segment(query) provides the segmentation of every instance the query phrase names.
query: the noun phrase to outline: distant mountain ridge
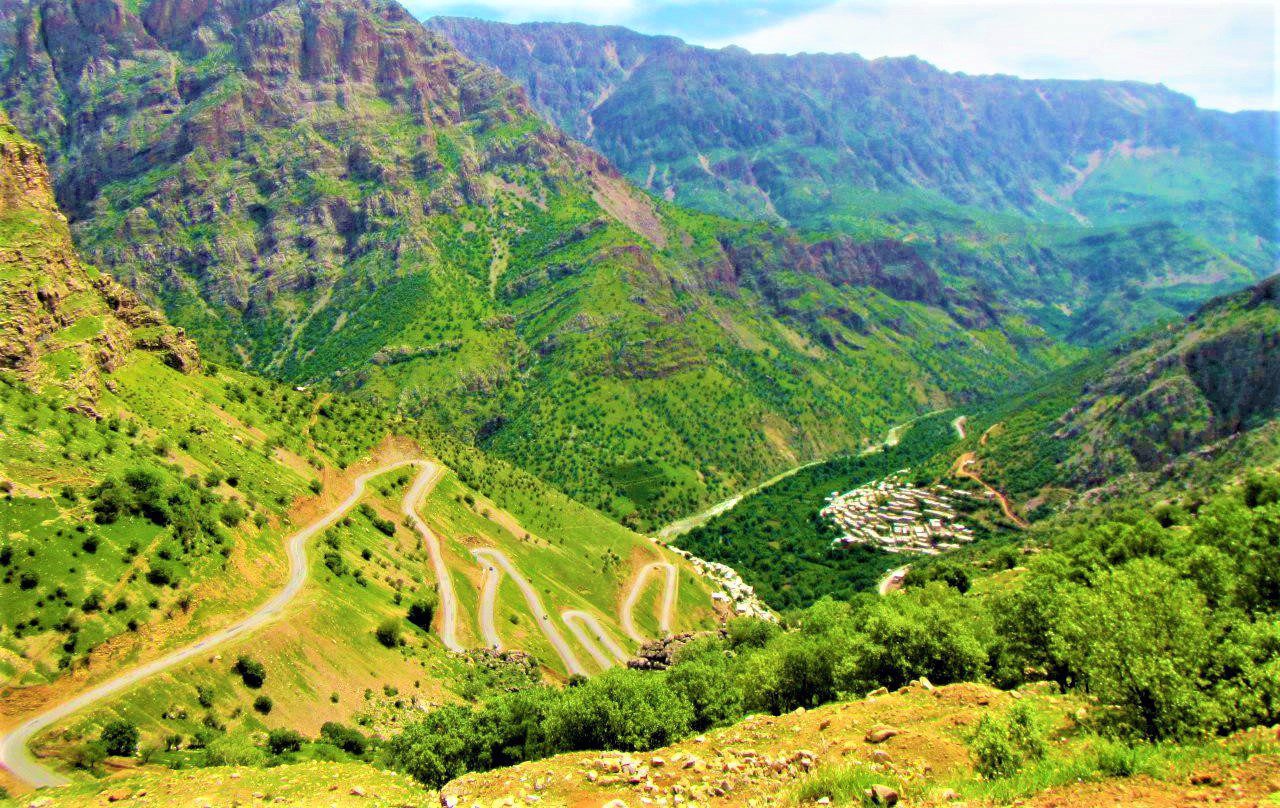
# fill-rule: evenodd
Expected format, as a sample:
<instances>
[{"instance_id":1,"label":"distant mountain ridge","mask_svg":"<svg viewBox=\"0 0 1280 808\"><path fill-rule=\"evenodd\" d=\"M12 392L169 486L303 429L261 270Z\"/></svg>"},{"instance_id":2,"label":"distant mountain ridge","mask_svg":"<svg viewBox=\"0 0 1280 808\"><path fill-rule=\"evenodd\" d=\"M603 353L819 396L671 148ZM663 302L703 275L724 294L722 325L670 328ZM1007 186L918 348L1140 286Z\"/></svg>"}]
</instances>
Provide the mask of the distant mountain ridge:
<instances>
[{"instance_id":1,"label":"distant mountain ridge","mask_svg":"<svg viewBox=\"0 0 1280 808\"><path fill-rule=\"evenodd\" d=\"M435 18L427 21L469 56L496 67L528 88L533 105L564 129L598 148L636 182L684 203L730 215L780 219L801 227L856 228L865 216L889 218L907 229L936 227L966 230L983 214L1008 214L1049 225L1110 227L1167 221L1203 237L1262 277L1276 270L1277 113L1203 111L1189 98L1163 87L1132 82L1024 80L1008 76L975 76L944 72L915 57L868 60L852 54L755 55L740 48L706 49L669 37L646 36L624 28L552 23L507 24L464 18Z\"/></svg>"}]
</instances>

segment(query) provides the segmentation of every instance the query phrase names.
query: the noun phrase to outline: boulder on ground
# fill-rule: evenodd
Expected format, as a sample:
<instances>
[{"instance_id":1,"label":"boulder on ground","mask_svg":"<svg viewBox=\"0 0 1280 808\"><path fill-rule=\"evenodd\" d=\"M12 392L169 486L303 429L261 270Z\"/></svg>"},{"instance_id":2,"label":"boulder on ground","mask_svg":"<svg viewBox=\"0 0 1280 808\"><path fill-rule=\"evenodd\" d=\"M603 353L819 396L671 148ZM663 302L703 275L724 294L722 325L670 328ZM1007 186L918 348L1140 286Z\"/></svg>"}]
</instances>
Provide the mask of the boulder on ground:
<instances>
[{"instance_id":1,"label":"boulder on ground","mask_svg":"<svg viewBox=\"0 0 1280 808\"><path fill-rule=\"evenodd\" d=\"M883 742L901 733L899 729L886 725L877 725L868 731L865 737L866 742L876 744Z\"/></svg>"}]
</instances>

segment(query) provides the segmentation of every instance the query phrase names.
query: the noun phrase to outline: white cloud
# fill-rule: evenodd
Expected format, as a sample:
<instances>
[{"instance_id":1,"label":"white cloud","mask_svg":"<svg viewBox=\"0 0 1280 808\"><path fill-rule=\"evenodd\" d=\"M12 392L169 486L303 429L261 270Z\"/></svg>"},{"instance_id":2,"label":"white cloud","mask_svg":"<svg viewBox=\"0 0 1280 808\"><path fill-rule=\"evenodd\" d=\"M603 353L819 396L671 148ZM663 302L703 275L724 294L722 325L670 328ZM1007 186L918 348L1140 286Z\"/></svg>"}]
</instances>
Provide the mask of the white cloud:
<instances>
[{"instance_id":1,"label":"white cloud","mask_svg":"<svg viewBox=\"0 0 1280 808\"><path fill-rule=\"evenodd\" d=\"M944 69L977 74L1002 73L1038 78L1104 78L1159 82L1193 96L1203 106L1227 109L1280 107L1276 97L1276 7L1267 3L1176 3L1064 2L919 0L909 3L840 1L756 31L702 44L717 45L735 44L762 53L855 52L867 57L916 55Z\"/></svg>"}]
</instances>

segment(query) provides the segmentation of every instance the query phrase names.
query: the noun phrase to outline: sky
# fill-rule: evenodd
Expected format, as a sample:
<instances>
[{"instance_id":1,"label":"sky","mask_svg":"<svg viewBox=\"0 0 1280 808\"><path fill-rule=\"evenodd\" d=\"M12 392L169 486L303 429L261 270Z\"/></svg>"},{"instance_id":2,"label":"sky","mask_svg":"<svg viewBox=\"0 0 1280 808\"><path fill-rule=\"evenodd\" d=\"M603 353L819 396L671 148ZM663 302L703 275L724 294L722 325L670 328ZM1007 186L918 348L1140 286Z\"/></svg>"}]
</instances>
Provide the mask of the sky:
<instances>
[{"instance_id":1,"label":"sky","mask_svg":"<svg viewBox=\"0 0 1280 808\"><path fill-rule=\"evenodd\" d=\"M1102 0L972 0L807 0L433 0L400 0L420 17L448 14L516 22L547 20L623 25L645 33L671 34L708 47L737 45L757 53L850 52L869 57L916 55L944 69L974 74L1003 73L1031 78L1112 79L1161 83L1192 96L1203 107L1231 110L1280 108L1277 89L1277 3L1268 1L1207 3L1176 0L1161 3Z\"/></svg>"}]
</instances>

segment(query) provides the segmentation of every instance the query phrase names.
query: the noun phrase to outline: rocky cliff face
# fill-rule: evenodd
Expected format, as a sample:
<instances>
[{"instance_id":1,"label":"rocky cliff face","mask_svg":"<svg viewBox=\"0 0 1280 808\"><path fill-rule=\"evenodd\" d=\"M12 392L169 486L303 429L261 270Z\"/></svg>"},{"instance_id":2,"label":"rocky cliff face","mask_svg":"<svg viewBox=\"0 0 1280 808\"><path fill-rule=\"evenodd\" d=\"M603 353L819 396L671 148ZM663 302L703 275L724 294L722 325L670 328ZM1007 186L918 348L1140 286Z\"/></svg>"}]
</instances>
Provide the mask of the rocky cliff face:
<instances>
[{"instance_id":1,"label":"rocky cliff face","mask_svg":"<svg viewBox=\"0 0 1280 808\"><path fill-rule=\"evenodd\" d=\"M29 5L16 20L16 51L2 91L13 116L49 150L60 202L71 216L88 255L155 300L210 302L214 318L229 320L239 349L264 364L283 360L278 332L299 327L312 303L338 282L379 282L396 273L398 263L442 264L457 235L442 218L491 204L504 191L542 200L560 183L575 183L589 190L618 176L606 162L534 118L517 86L469 62L391 2L232 2L228 0L151 0L137 15L117 0L40 0ZM372 264L351 276L350 262L373 255ZM205 328L225 332L227 326L209 321Z\"/></svg>"},{"instance_id":2,"label":"rocky cliff face","mask_svg":"<svg viewBox=\"0 0 1280 808\"><path fill-rule=\"evenodd\" d=\"M1189 452L1198 451L1261 425L1280 414L1280 279L1279 275L1246 292L1215 302L1202 310L1186 324L1149 340L1146 344L1121 357L1085 388L1079 401L1057 423L1056 437L1076 443L1067 467L1081 485L1101 485L1128 471L1154 471Z\"/></svg>"},{"instance_id":3,"label":"rocky cliff face","mask_svg":"<svg viewBox=\"0 0 1280 808\"><path fill-rule=\"evenodd\" d=\"M61 387L72 397L71 406L90 411L101 386L101 375L118 367L129 351L137 347L161 352L170 365L188 372L199 365L194 345L129 291L105 275L81 266L75 255L65 217L57 208L41 150L21 137L0 112L0 268L0 367L16 370L29 380Z\"/></svg>"}]
</instances>

